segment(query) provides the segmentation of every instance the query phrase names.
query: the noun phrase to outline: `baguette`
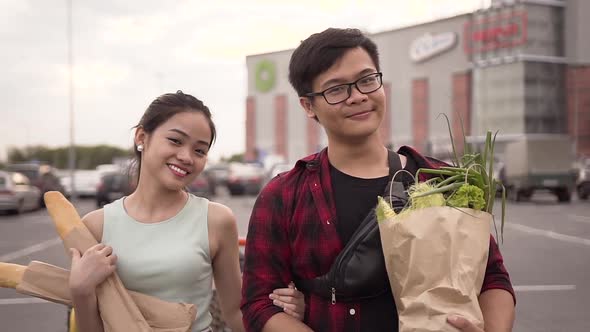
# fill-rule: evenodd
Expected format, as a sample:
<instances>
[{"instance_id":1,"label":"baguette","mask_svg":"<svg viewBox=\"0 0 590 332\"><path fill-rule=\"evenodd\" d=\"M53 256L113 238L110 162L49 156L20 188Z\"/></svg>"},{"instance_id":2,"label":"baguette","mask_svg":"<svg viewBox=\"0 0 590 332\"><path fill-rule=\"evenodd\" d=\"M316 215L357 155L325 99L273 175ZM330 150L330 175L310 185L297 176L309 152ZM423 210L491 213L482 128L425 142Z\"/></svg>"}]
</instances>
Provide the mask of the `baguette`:
<instances>
[{"instance_id":1,"label":"baguette","mask_svg":"<svg viewBox=\"0 0 590 332\"><path fill-rule=\"evenodd\" d=\"M85 227L85 226L75 208L60 192L54 191L49 191L44 194L44 199L48 212L52 219L59 235L64 240L70 232L75 228L80 226Z\"/></svg>"},{"instance_id":2,"label":"baguette","mask_svg":"<svg viewBox=\"0 0 590 332\"><path fill-rule=\"evenodd\" d=\"M133 299L128 293L116 272L95 288L98 301L98 308L102 319L105 332L152 332L153 330L146 321ZM48 212L52 218L57 231L64 243L66 249L75 248L82 253L92 246L98 243L82 221L74 206L59 192L53 191L44 193L44 198Z\"/></svg>"},{"instance_id":3,"label":"baguette","mask_svg":"<svg viewBox=\"0 0 590 332\"><path fill-rule=\"evenodd\" d=\"M7 288L16 288L19 283L21 282L26 266L15 264L0 262L0 287Z\"/></svg>"},{"instance_id":4,"label":"baguette","mask_svg":"<svg viewBox=\"0 0 590 332\"><path fill-rule=\"evenodd\" d=\"M33 261L27 266L0 262L0 287L13 288L19 293L43 299L52 302L72 306L71 297L68 286L69 271L65 269L42 262ZM154 297L139 293L128 291L131 296L148 323L153 328L154 332L184 332L189 331L196 316L196 308L194 304L178 303L167 302Z\"/></svg>"}]
</instances>

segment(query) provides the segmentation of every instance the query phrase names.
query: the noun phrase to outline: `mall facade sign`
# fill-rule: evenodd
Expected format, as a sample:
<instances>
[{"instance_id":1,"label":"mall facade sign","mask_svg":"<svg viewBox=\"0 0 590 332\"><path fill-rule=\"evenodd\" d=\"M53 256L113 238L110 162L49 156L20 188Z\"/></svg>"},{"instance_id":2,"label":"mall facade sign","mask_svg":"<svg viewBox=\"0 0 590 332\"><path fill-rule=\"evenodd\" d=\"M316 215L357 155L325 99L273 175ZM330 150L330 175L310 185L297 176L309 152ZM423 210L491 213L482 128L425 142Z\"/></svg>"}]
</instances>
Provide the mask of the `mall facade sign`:
<instances>
[{"instance_id":1,"label":"mall facade sign","mask_svg":"<svg viewBox=\"0 0 590 332\"><path fill-rule=\"evenodd\" d=\"M527 43L527 13L523 11L522 12L500 13L494 16L488 16L470 21L465 24L464 33L464 49L467 54L474 54L497 50L503 48L512 48Z\"/></svg>"},{"instance_id":2,"label":"mall facade sign","mask_svg":"<svg viewBox=\"0 0 590 332\"><path fill-rule=\"evenodd\" d=\"M422 62L441 54L452 49L457 43L457 34L453 32L443 32L445 33L432 34L428 33L414 40L410 46L409 53L410 59L414 62Z\"/></svg>"}]
</instances>

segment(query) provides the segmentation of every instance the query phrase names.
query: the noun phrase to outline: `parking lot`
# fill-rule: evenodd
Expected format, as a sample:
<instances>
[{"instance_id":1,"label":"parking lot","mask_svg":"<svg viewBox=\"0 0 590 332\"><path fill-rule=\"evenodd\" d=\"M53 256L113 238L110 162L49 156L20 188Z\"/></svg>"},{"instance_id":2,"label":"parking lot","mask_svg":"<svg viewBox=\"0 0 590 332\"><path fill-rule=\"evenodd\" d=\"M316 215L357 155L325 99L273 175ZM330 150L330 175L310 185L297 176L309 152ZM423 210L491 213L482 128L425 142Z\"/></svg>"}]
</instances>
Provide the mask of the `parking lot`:
<instances>
[{"instance_id":1,"label":"parking lot","mask_svg":"<svg viewBox=\"0 0 590 332\"><path fill-rule=\"evenodd\" d=\"M517 293L517 317L514 332L585 332L590 331L590 321L587 317L590 291L590 202L575 199L569 204L557 204L554 196L540 194L532 197L530 202L508 204L505 237L501 250ZM45 209L19 215L0 215L0 261L25 264L34 259L66 267L69 263L64 250ZM65 331L65 307L22 295L8 289L0 289L0 319L3 331L35 332L39 331L56 332ZM214 199L232 208L238 220L240 234L245 236L250 211L255 200L254 196L231 197L227 192L222 191ZM79 200L75 205L82 215L96 207L93 200Z\"/></svg>"}]
</instances>

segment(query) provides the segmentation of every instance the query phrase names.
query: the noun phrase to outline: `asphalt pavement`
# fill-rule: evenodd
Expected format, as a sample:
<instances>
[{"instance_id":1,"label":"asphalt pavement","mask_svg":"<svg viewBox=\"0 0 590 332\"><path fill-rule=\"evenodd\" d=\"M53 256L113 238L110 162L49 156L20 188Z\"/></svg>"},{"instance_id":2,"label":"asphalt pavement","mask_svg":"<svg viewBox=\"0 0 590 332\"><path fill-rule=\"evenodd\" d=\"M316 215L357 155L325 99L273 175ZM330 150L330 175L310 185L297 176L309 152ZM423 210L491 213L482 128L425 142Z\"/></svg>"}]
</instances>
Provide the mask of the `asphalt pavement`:
<instances>
[{"instance_id":1,"label":"asphalt pavement","mask_svg":"<svg viewBox=\"0 0 590 332\"><path fill-rule=\"evenodd\" d=\"M575 199L571 204L558 204L552 196L540 194L533 197L532 202L520 203L509 203L507 207L507 218L501 250L516 291L517 301L517 318L513 332L586 332L590 331L590 228L590 201L579 201ZM0 261L26 265L32 260L39 260L67 268L70 262L45 209L19 215L0 215ZM64 306L25 296L8 289L0 289L0 331L39 332L64 332L66 324L66 310ZM222 192L215 200L229 206L237 217L240 236L246 234L249 216L255 197L231 197ZM93 200L80 200L74 203L80 214L84 214L95 208Z\"/></svg>"}]
</instances>

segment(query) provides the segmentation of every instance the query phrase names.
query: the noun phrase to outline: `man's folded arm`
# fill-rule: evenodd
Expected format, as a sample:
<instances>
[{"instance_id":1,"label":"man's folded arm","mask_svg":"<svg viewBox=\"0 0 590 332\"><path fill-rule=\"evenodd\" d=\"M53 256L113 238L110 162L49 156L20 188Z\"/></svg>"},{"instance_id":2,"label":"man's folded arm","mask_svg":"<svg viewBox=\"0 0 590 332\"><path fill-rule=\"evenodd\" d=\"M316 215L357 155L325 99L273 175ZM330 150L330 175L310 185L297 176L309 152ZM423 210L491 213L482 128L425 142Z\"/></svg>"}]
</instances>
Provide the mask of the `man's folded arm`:
<instances>
[{"instance_id":1,"label":"man's folded arm","mask_svg":"<svg viewBox=\"0 0 590 332\"><path fill-rule=\"evenodd\" d=\"M276 182L271 181L260 194L254 206L250 220L245 251L245 261L243 274L242 297L241 310L246 331L304 331L305 325L299 321L284 313L281 307L275 306L269 296L274 289L287 287L292 278L290 267L292 256L287 231L281 194Z\"/></svg>"}]
</instances>

